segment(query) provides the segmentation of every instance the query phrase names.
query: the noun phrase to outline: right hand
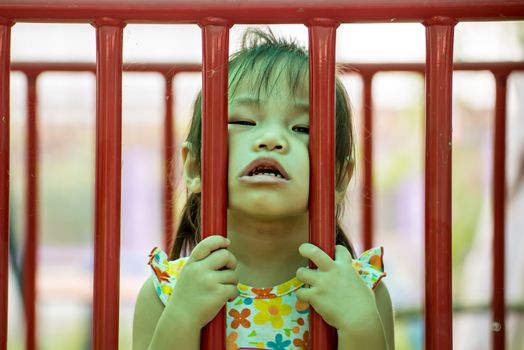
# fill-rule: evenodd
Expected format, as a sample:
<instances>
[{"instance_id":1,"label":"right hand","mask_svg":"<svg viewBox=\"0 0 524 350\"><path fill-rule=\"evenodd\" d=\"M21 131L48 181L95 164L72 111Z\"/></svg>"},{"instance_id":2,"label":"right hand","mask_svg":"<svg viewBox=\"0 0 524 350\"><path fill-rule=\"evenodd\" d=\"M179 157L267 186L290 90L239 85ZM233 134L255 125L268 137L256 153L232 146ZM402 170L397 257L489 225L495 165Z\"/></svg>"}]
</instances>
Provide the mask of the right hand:
<instances>
[{"instance_id":1,"label":"right hand","mask_svg":"<svg viewBox=\"0 0 524 350\"><path fill-rule=\"evenodd\" d=\"M238 277L236 271L237 261L234 255L226 249L229 245L229 241L224 237L217 235L213 235L206 238L197 244L178 276L168 307L170 306L187 322L196 322L196 326L202 328L214 318L227 301L233 301L238 295Z\"/></svg>"}]
</instances>

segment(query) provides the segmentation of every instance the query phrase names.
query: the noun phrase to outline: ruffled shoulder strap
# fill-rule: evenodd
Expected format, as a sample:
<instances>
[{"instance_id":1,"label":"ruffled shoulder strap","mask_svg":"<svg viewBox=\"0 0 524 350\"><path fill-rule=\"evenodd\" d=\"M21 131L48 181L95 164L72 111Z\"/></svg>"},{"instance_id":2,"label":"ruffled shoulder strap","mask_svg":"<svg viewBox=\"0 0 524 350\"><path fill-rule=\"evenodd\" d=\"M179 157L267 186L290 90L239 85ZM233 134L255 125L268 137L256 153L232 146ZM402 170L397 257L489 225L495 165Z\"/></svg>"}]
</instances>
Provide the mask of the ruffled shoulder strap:
<instances>
[{"instance_id":1,"label":"ruffled shoulder strap","mask_svg":"<svg viewBox=\"0 0 524 350\"><path fill-rule=\"evenodd\" d=\"M157 294L164 305L167 305L170 298L177 279L188 258L189 257L183 257L173 261L169 261L166 253L157 247L154 247L149 255L150 258L148 264L152 267L153 283Z\"/></svg>"},{"instance_id":2,"label":"ruffled shoulder strap","mask_svg":"<svg viewBox=\"0 0 524 350\"><path fill-rule=\"evenodd\" d=\"M384 272L383 255L383 247L382 246L369 249L362 253L359 258L352 261L354 267L357 271L365 283L372 289L376 287L381 279L388 274Z\"/></svg>"}]
</instances>

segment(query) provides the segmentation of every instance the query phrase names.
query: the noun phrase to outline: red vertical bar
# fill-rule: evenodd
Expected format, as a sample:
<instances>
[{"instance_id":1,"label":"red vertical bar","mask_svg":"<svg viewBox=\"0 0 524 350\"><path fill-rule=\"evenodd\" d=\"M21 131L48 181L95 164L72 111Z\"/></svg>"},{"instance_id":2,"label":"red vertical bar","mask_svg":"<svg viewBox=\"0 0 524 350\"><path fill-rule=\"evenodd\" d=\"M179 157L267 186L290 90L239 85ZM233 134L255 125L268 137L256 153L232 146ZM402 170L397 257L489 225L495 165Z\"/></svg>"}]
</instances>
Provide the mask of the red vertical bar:
<instances>
[{"instance_id":1,"label":"red vertical bar","mask_svg":"<svg viewBox=\"0 0 524 350\"><path fill-rule=\"evenodd\" d=\"M119 297L120 228L121 190L121 139L122 117L121 113L122 89L122 44L124 23L116 19L100 18L93 23L96 28L97 36L97 53L96 76L97 80L96 135L96 197L94 250L95 248L94 275L93 345L95 350L118 349Z\"/></svg>"},{"instance_id":2,"label":"red vertical bar","mask_svg":"<svg viewBox=\"0 0 524 350\"><path fill-rule=\"evenodd\" d=\"M455 19L441 17L434 17L424 21L426 32L426 148L425 173L425 277L425 312L426 350L452 350L451 261L451 221L452 147L452 79L453 57L453 38Z\"/></svg>"},{"instance_id":3,"label":"red vertical bar","mask_svg":"<svg viewBox=\"0 0 524 350\"><path fill-rule=\"evenodd\" d=\"M363 160L364 168L362 194L362 211L363 233L363 242L364 250L371 249L373 242L373 156L373 113L372 90L372 80L373 76L367 74L362 76L363 82L363 111L364 119L362 133L363 131Z\"/></svg>"},{"instance_id":4,"label":"red vertical bar","mask_svg":"<svg viewBox=\"0 0 524 350\"><path fill-rule=\"evenodd\" d=\"M36 280L38 264L36 262L39 243L39 234L38 230L39 216L38 204L39 202L39 188L38 184L39 174L38 164L39 154L39 136L37 118L37 92L36 88L37 74L28 73L27 76L27 126L26 183L26 234L23 265L23 293L26 321L26 349L33 350L36 348L36 326L35 315L36 293Z\"/></svg>"},{"instance_id":5,"label":"red vertical bar","mask_svg":"<svg viewBox=\"0 0 524 350\"><path fill-rule=\"evenodd\" d=\"M170 250L171 241L173 238L173 195L175 179L170 176L174 176L175 172L171 172L171 168L173 164L174 154L174 148L173 111L172 107L173 103L173 94L172 89L173 75L165 75L165 104L164 127L164 160L163 164L164 168L164 198L163 202L164 222L164 246L166 250Z\"/></svg>"},{"instance_id":6,"label":"red vertical bar","mask_svg":"<svg viewBox=\"0 0 524 350\"><path fill-rule=\"evenodd\" d=\"M5 350L7 346L8 295L9 239L9 197L10 141L10 101L9 97L10 89L10 51L11 27L13 23L6 19L0 17L0 350Z\"/></svg>"},{"instance_id":7,"label":"red vertical bar","mask_svg":"<svg viewBox=\"0 0 524 350\"><path fill-rule=\"evenodd\" d=\"M506 96L507 74L496 74L496 95L494 141L493 184L493 215L494 219L493 234L493 267L492 271L493 289L492 293L493 297L492 304L492 348L495 350L501 350L505 349L505 262L504 258L505 252L505 229L506 177L505 165L506 143Z\"/></svg>"},{"instance_id":8,"label":"red vertical bar","mask_svg":"<svg viewBox=\"0 0 524 350\"><path fill-rule=\"evenodd\" d=\"M336 29L339 24L329 19L315 19L308 23L309 30L310 82L309 94L310 106L310 137L309 144L311 171L310 179L309 222L309 241L320 248L333 258L335 254L335 123L335 57ZM310 345L313 350L328 349L336 349L337 340L336 330L327 324L314 310L310 307ZM310 268L318 268L313 264L310 260Z\"/></svg>"},{"instance_id":9,"label":"red vertical bar","mask_svg":"<svg viewBox=\"0 0 524 350\"><path fill-rule=\"evenodd\" d=\"M228 139L227 124L228 112L227 105L229 29L229 24L221 19L211 18L201 23L203 38L203 67L202 76L203 80L202 125L202 157L201 174L202 182L201 233L202 239L214 234L227 236L227 205ZM201 332L201 349L210 350L216 350L225 349L225 309L223 308L211 322Z\"/></svg>"}]
</instances>

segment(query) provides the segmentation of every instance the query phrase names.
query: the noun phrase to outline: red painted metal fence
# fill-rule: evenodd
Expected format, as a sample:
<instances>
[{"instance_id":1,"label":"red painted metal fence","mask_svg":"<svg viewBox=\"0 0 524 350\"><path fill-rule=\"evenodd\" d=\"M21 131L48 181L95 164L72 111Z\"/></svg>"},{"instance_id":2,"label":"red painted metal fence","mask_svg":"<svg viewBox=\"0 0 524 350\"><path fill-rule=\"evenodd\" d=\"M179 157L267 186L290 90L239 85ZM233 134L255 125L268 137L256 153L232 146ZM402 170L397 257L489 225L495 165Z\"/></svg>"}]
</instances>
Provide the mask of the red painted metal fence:
<instances>
[{"instance_id":1,"label":"red painted metal fence","mask_svg":"<svg viewBox=\"0 0 524 350\"><path fill-rule=\"evenodd\" d=\"M202 184L201 225L202 239L214 234L227 235L227 190L228 158L227 145L228 136L227 125L227 95L229 32L230 25L227 21L215 18L209 18L201 23L203 38L202 124L202 140L207 140L202 142ZM212 349L218 345L224 347L225 341L225 308L222 308L213 321L214 325L205 327L202 331L201 349Z\"/></svg>"},{"instance_id":2,"label":"red painted metal fence","mask_svg":"<svg viewBox=\"0 0 524 350\"><path fill-rule=\"evenodd\" d=\"M427 64L426 77L426 134L425 187L425 260L433 262L426 266L425 282L426 290L433 290L433 293L426 293L425 308L425 319L426 329L435 329L437 330L426 334L427 344L431 344L430 348L439 349L452 349L452 323L447 321L452 320L451 285L451 226L451 168L452 164L451 149L452 86L453 40L454 28L456 21L448 17L434 17L423 22L426 27L426 60Z\"/></svg>"},{"instance_id":3,"label":"red painted metal fence","mask_svg":"<svg viewBox=\"0 0 524 350\"><path fill-rule=\"evenodd\" d=\"M8 305L7 301L8 293L8 258L9 228L9 183L10 143L9 94L10 80L9 76L10 54L10 37L12 22L4 19L0 18L0 348L5 349L7 345L7 319Z\"/></svg>"},{"instance_id":4,"label":"red painted metal fence","mask_svg":"<svg viewBox=\"0 0 524 350\"><path fill-rule=\"evenodd\" d=\"M358 22L422 22L426 27L427 56L426 67L418 66L414 70L426 72L426 184L425 188L426 286L425 310L426 320L426 349L452 349L451 310L451 81L454 25L460 21L493 20L524 20L524 1L421 1L416 0L363 2L355 0L328 0L315 3L292 0L284 2L242 0L226 4L208 0L195 0L190 3L170 0L100 1L72 1L4 0L0 5L0 313L0 349L5 349L7 341L7 283L9 208L9 94L10 28L14 22L92 22L97 31L97 139L94 306L93 341L95 349L113 349L118 347L118 301L120 221L121 105L122 37L125 23L199 23L203 33L203 189L202 217L203 233L225 234L227 159L227 93L227 58L229 26L240 23L302 23L308 25L310 36L310 121L311 125L310 152L312 167L310 213L310 241L334 256L334 210L333 185L318 178L333 178L333 167L317 168L319 159L334 159L333 124L322 129L315 127L323 117L333 123L334 55L336 28L339 23ZM497 70L497 115L494 171L495 253L494 273L495 277L493 345L495 349L504 349L504 343L503 253L504 219L504 142L505 88L509 65L501 65ZM223 348L225 329L223 310L203 332L202 347L206 349ZM312 349L327 349L335 341L323 320L311 312ZM365 74L365 101L371 102L371 78L376 70L371 69L371 73ZM366 246L371 244L371 215L369 211L365 221L367 225ZM363 190L371 193L370 161ZM36 150L37 132L33 128L33 145ZM370 139L365 145L365 152L370 152ZM30 160L34 166L37 175L36 158ZM206 177L212 170L214 178ZM371 128L369 113L367 125Z\"/></svg>"},{"instance_id":5,"label":"red painted metal fence","mask_svg":"<svg viewBox=\"0 0 524 350\"><path fill-rule=\"evenodd\" d=\"M372 172L372 107L371 96L372 78L377 72L396 71L414 72L424 75L425 68L423 64L384 63L372 64L353 63L341 65L344 72L358 73L364 82L363 107L364 119L362 135L363 143L362 147L365 160L362 203L363 239L365 247L370 247L373 239L372 227L365 223L372 222L373 217L371 176ZM490 71L496 79L495 151L494 163L494 196L504 196L504 178L505 144L504 127L506 99L505 87L509 74L514 71L524 71L524 62L486 62L482 63L459 63L454 65L454 70L463 71ZM27 176L27 186L28 190L27 197L28 206L33 209L27 211L26 219L28 236L35 238L26 240L25 253L25 264L28 268L24 270L25 292L27 296L25 305L27 330L26 339L29 348L34 348L36 328L35 321L35 281L37 272L36 257L36 241L38 237L37 225L31 224L37 214L36 207L38 191L36 187L38 176ZM493 304L492 314L493 324L493 349L503 349L505 308L504 297L504 250L503 218L504 214L504 199L493 198L495 223L494 229ZM27 103L28 109L28 122L27 154L32 156L35 160L38 156L38 142L36 129L35 114L37 98L35 84L37 76L44 72L57 71L76 72L80 71L95 72L95 65L87 63L13 63L10 70L19 71L25 74L29 82ZM123 71L146 72L158 72L164 76L166 96L164 127L164 169L167 170L173 156L172 150L174 143L172 123L173 116L171 99L173 95L173 80L179 72L200 72L201 68L198 64L178 64L128 64L123 66ZM166 171L164 177L164 247L169 247L168 242L172 236L171 197L173 190ZM37 162L33 161L32 170L27 174L37 174Z\"/></svg>"}]
</instances>

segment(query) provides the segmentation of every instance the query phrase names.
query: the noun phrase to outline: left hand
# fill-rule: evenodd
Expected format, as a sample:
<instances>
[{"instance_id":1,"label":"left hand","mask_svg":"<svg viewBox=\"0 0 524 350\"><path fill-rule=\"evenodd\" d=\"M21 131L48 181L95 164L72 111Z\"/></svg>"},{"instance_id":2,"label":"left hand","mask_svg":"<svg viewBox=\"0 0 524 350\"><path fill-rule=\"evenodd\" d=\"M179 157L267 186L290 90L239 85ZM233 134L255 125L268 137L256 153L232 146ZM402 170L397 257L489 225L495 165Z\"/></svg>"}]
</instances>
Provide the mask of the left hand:
<instances>
[{"instance_id":1,"label":"left hand","mask_svg":"<svg viewBox=\"0 0 524 350\"><path fill-rule=\"evenodd\" d=\"M296 277L310 287L298 289L296 295L299 300L309 303L325 322L338 330L346 331L357 326L365 326L370 316L376 308L374 292L367 286L353 266L351 256L348 250L342 245L336 245L335 261L317 246L309 243L303 243L299 248L299 253L313 262L319 269L310 269L306 267L301 267L297 269Z\"/></svg>"}]
</instances>

